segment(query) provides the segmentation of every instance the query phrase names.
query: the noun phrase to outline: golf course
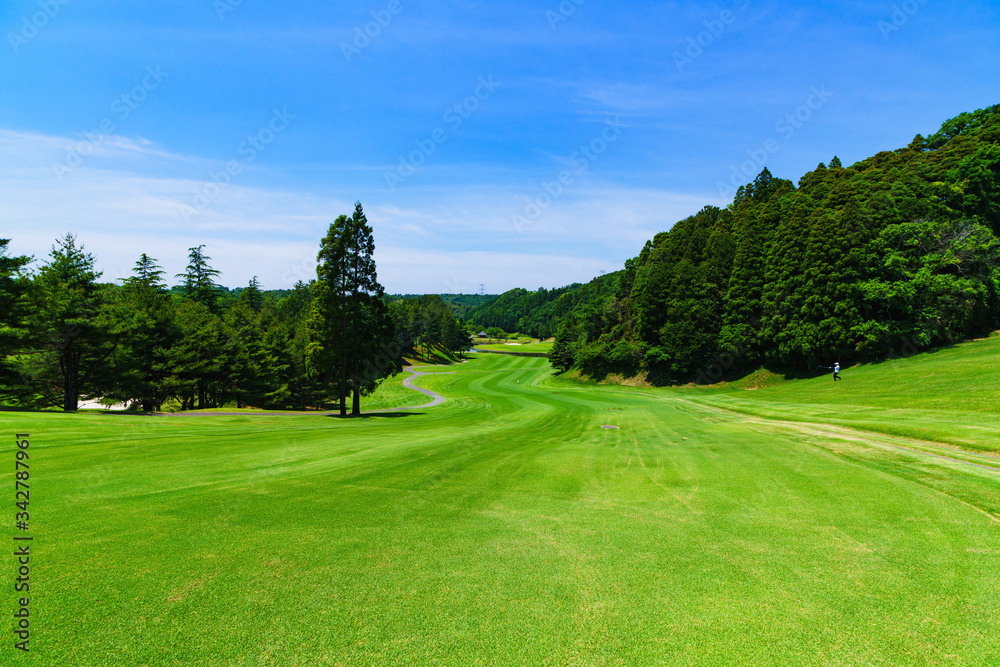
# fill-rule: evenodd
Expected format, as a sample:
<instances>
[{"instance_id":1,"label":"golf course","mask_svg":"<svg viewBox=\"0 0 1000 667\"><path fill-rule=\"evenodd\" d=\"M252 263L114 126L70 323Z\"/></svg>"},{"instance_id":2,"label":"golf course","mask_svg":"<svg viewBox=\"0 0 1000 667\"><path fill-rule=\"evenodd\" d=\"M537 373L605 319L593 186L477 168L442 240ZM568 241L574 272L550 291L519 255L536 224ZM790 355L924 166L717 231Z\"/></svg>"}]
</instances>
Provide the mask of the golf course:
<instances>
[{"instance_id":1,"label":"golf course","mask_svg":"<svg viewBox=\"0 0 1000 667\"><path fill-rule=\"evenodd\" d=\"M402 385L408 373L396 375L365 401L363 419L313 414L246 414L0 413L6 432L31 434L32 653L9 652L11 663L71 667L109 665L1000 665L1000 400L1000 338L994 337L904 359L845 369L842 380L770 378L754 391L744 384L658 389L603 385L556 375L545 359L481 353L464 364L422 368L412 384L446 399L428 408L429 397ZM14 493L14 450L8 447L3 485ZM9 551L15 530L3 527Z\"/></svg>"}]
</instances>

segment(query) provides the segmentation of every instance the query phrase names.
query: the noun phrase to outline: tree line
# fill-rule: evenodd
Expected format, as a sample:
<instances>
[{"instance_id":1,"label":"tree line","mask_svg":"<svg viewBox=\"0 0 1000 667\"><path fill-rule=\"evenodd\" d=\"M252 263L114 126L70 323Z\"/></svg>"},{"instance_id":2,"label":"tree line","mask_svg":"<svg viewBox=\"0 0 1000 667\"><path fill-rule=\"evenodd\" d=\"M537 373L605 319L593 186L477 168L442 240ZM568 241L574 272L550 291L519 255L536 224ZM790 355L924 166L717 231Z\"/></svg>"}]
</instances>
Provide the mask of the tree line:
<instances>
[{"instance_id":1,"label":"tree line","mask_svg":"<svg viewBox=\"0 0 1000 667\"><path fill-rule=\"evenodd\" d=\"M184 411L226 406L301 409L335 407L347 415L347 396L351 397L351 414L360 414L360 397L371 392L386 378L400 372L404 355L438 346L457 351L468 346L458 333L463 327L444 303L429 297L389 304L376 275L373 233L359 202L351 216L338 216L319 245L317 278L288 290L265 292L255 277L246 287L232 293L218 284L220 272L212 267L203 245L190 248L186 271L174 277L179 283L169 289L163 269L149 254L140 255L131 276L116 284L102 283L93 255L71 234L57 240L45 262L32 269L33 259L8 253L9 240L0 239L0 400L10 405L75 411L82 398L101 398L145 411L159 411L168 403Z\"/></svg>"},{"instance_id":2,"label":"tree line","mask_svg":"<svg viewBox=\"0 0 1000 667\"><path fill-rule=\"evenodd\" d=\"M614 284L614 274L596 278L587 284L574 283L564 287L551 289L540 288L534 292L520 288L515 288L471 309L467 316L469 321L476 322L479 327L495 327L508 332L518 332L543 340L555 335L560 322L578 308L582 308L608 295Z\"/></svg>"},{"instance_id":3,"label":"tree line","mask_svg":"<svg viewBox=\"0 0 1000 667\"><path fill-rule=\"evenodd\" d=\"M881 153L845 168L837 158L804 175L797 184L773 177L767 169L737 192L733 202L724 209L709 206L654 237L621 271L595 280L589 297L557 320L557 340L549 358L561 369L576 367L591 375L646 373L653 382L713 380L742 375L765 364L789 371L806 371L838 361L876 360L986 334L1000 325L1000 105L952 118L930 137L917 136L906 148Z\"/></svg>"},{"instance_id":4,"label":"tree line","mask_svg":"<svg viewBox=\"0 0 1000 667\"><path fill-rule=\"evenodd\" d=\"M390 315L395 328L396 343L402 349L416 353L421 352L426 355L436 348L457 352L467 350L470 342L470 333L464 320L455 316L453 308L440 295L423 295L406 299L391 301L388 306Z\"/></svg>"}]
</instances>

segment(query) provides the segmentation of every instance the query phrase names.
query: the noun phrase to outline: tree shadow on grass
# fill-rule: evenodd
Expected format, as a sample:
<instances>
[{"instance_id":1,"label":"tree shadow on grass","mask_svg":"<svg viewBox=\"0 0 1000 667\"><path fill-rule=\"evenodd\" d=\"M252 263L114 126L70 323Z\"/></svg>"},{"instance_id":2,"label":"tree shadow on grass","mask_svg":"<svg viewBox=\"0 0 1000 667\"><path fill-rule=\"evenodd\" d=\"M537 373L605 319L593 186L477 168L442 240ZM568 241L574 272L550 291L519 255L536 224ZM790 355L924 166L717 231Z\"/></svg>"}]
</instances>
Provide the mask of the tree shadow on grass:
<instances>
[{"instance_id":1,"label":"tree shadow on grass","mask_svg":"<svg viewBox=\"0 0 1000 667\"><path fill-rule=\"evenodd\" d=\"M84 414L114 415L121 416L151 417L166 413L147 412L123 410L84 410L77 413Z\"/></svg>"},{"instance_id":2,"label":"tree shadow on grass","mask_svg":"<svg viewBox=\"0 0 1000 667\"><path fill-rule=\"evenodd\" d=\"M238 412L219 412L183 411L170 413L158 412L146 412L126 410L92 410L84 409L68 413L60 410L7 406L0 406L0 412L44 414L56 414L61 415L68 414L114 416L145 417L163 416L200 418L211 417L239 417L278 416L308 416L327 417L337 419L346 419L391 418L419 416L427 413L404 410L396 411L389 410L376 412L366 412L356 417L349 415L342 417L338 414L326 411L295 411L279 410L271 411L267 410Z\"/></svg>"},{"instance_id":3,"label":"tree shadow on grass","mask_svg":"<svg viewBox=\"0 0 1000 667\"><path fill-rule=\"evenodd\" d=\"M386 411L382 412L378 412L364 413L358 416L347 415L342 417L340 414L329 414L324 416L331 418L348 420L355 419L384 418L392 418L416 416L426 414L422 412L396 411Z\"/></svg>"},{"instance_id":4,"label":"tree shadow on grass","mask_svg":"<svg viewBox=\"0 0 1000 667\"><path fill-rule=\"evenodd\" d=\"M63 415L68 414L91 415L134 416L155 416L163 413L146 412L126 410L115 410L93 409L85 408L70 412L59 409L4 406L0 406L0 413L5 412L44 414L56 414Z\"/></svg>"}]
</instances>

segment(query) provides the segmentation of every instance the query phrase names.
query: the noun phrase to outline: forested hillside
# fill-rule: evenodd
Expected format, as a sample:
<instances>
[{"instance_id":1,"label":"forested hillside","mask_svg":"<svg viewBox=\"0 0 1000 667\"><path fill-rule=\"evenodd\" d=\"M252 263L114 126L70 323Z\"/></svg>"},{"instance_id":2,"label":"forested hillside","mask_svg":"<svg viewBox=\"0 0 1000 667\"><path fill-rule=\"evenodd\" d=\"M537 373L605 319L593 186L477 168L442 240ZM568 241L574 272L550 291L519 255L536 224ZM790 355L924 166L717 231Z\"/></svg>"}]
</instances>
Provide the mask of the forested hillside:
<instances>
[{"instance_id":1,"label":"forested hillside","mask_svg":"<svg viewBox=\"0 0 1000 667\"><path fill-rule=\"evenodd\" d=\"M497 298L496 294L439 294L440 298L452 311L455 316L464 319L468 319L469 313ZM388 303L417 300L426 295L414 294L397 294L386 296Z\"/></svg>"},{"instance_id":2,"label":"forested hillside","mask_svg":"<svg viewBox=\"0 0 1000 667\"><path fill-rule=\"evenodd\" d=\"M554 335L560 320L594 300L612 294L620 272L596 278L585 284L575 283L565 287L549 290L541 288L533 292L523 289L513 289L488 302L469 311L465 318L481 327L498 327L507 332L517 332L544 339Z\"/></svg>"},{"instance_id":3,"label":"forested hillside","mask_svg":"<svg viewBox=\"0 0 1000 667\"><path fill-rule=\"evenodd\" d=\"M652 381L714 380L743 373L765 364L799 372L834 363L884 358L987 333L999 325L998 281L1000 213L1000 105L951 118L931 137L916 136L909 146L844 167L836 157L803 176L797 184L773 177L766 169L750 184L740 189L727 209L708 207L654 237L610 282L608 291L560 316L552 360L560 369L576 366L590 375L647 373Z\"/></svg>"}]
</instances>

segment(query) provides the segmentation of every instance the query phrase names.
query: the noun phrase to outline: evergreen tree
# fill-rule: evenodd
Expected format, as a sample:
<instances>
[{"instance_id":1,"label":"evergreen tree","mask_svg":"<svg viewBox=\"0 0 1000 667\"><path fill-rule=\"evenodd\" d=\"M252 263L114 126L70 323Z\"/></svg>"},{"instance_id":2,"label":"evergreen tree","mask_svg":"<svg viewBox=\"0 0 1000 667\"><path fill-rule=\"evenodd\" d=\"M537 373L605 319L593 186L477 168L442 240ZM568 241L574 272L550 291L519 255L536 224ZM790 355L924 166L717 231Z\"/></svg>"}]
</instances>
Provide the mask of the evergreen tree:
<instances>
[{"instance_id":1,"label":"evergreen tree","mask_svg":"<svg viewBox=\"0 0 1000 667\"><path fill-rule=\"evenodd\" d=\"M373 390L382 379L398 373L401 369L397 350L392 345L395 331L384 299L384 290L378 282L374 257L374 242L372 232L359 201L351 218L340 216L330 227L319 252L314 310L310 323L313 340L311 355L314 368L327 378L327 383L337 387L341 416L346 415L346 395L349 389L352 394L352 416L360 415L360 396Z\"/></svg>"},{"instance_id":2,"label":"evergreen tree","mask_svg":"<svg viewBox=\"0 0 1000 667\"><path fill-rule=\"evenodd\" d=\"M236 401L238 408L268 405L274 398L272 392L279 387L280 362L269 347L265 340L267 334L262 314L251 307L252 299L244 299L245 289L239 300L224 312L223 317L225 341L225 397Z\"/></svg>"},{"instance_id":3,"label":"evergreen tree","mask_svg":"<svg viewBox=\"0 0 1000 667\"><path fill-rule=\"evenodd\" d=\"M275 305L274 324L268 335L267 343L276 359L279 371L279 384L274 393L274 401L302 409L319 406L325 398L324 387L310 365L310 348L311 344L309 318L313 308L313 287L299 280L291 291Z\"/></svg>"},{"instance_id":4,"label":"evergreen tree","mask_svg":"<svg viewBox=\"0 0 1000 667\"><path fill-rule=\"evenodd\" d=\"M763 315L763 294L766 281L766 261L774 230L781 218L781 196L794 189L789 181L774 179L766 168L752 184L740 188L732 207L735 248L732 270L724 303L723 325L719 339L720 351L733 357L737 370L746 370L760 361L762 353L759 336Z\"/></svg>"},{"instance_id":5,"label":"evergreen tree","mask_svg":"<svg viewBox=\"0 0 1000 667\"><path fill-rule=\"evenodd\" d=\"M215 282L215 278L222 274L207 263L212 259L203 253L204 245L200 245L189 249L189 262L185 273L177 274L175 278L184 278L181 286L182 292L186 298L206 306L213 311L216 309L219 296L219 287Z\"/></svg>"},{"instance_id":6,"label":"evergreen tree","mask_svg":"<svg viewBox=\"0 0 1000 667\"><path fill-rule=\"evenodd\" d=\"M260 313L264 306L264 296L261 290L257 276L254 276L246 288L241 291L239 297L239 301L246 304L249 308L255 312Z\"/></svg>"},{"instance_id":7,"label":"evergreen tree","mask_svg":"<svg viewBox=\"0 0 1000 667\"><path fill-rule=\"evenodd\" d=\"M360 416L360 395L372 392L381 380L399 373L402 368L397 350L391 346L394 339L394 328L384 300L384 289L377 279L376 265L373 257L375 248L372 228L368 224L361 203L357 201L351 221L352 238L349 247L349 280L351 291L349 344L351 348L351 360L352 416Z\"/></svg>"},{"instance_id":8,"label":"evergreen tree","mask_svg":"<svg viewBox=\"0 0 1000 667\"><path fill-rule=\"evenodd\" d=\"M167 389L170 372L167 361L169 349L177 338L174 305L162 279L164 272L154 259L143 253L133 270L134 275L124 280L121 289L115 291L112 300L112 312L122 339L114 357L114 382L106 396L121 402L133 402L144 411L158 411L169 396Z\"/></svg>"},{"instance_id":9,"label":"evergreen tree","mask_svg":"<svg viewBox=\"0 0 1000 667\"><path fill-rule=\"evenodd\" d=\"M348 385L347 377L350 349L349 318L349 300L351 291L348 279L349 238L351 234L351 220L342 214L333 223L322 241L318 256L317 279L313 284L312 307L308 323L310 344L308 350L309 373L315 383L338 397L341 416L346 416L346 396Z\"/></svg>"},{"instance_id":10,"label":"evergreen tree","mask_svg":"<svg viewBox=\"0 0 1000 667\"><path fill-rule=\"evenodd\" d=\"M9 256L8 249L9 239L0 239L0 395L11 396L22 395L24 387L18 371L8 359L27 343L25 323L27 303L25 297L28 286L27 277L21 274L32 258L25 256Z\"/></svg>"},{"instance_id":11,"label":"evergreen tree","mask_svg":"<svg viewBox=\"0 0 1000 667\"><path fill-rule=\"evenodd\" d=\"M170 370L165 387L167 393L180 401L182 410L204 409L221 406L229 363L227 356L227 337L224 324L205 304L186 299L177 304L175 320L178 336L175 342L167 351L165 365Z\"/></svg>"},{"instance_id":12,"label":"evergreen tree","mask_svg":"<svg viewBox=\"0 0 1000 667\"><path fill-rule=\"evenodd\" d=\"M81 396L100 396L111 384L109 360L118 344L119 336L105 306L107 301L104 287L97 282L101 275L94 270L94 257L68 233L51 248L49 261L39 269L31 284L28 323L34 344L24 360L24 369L40 403L59 407L68 412L76 411Z\"/></svg>"},{"instance_id":13,"label":"evergreen tree","mask_svg":"<svg viewBox=\"0 0 1000 667\"><path fill-rule=\"evenodd\" d=\"M553 345L547 356L553 367L562 372L569 370L575 363L575 349L579 333L576 328L568 319L561 324L559 329L556 334L556 340Z\"/></svg>"}]
</instances>

